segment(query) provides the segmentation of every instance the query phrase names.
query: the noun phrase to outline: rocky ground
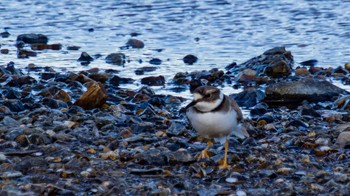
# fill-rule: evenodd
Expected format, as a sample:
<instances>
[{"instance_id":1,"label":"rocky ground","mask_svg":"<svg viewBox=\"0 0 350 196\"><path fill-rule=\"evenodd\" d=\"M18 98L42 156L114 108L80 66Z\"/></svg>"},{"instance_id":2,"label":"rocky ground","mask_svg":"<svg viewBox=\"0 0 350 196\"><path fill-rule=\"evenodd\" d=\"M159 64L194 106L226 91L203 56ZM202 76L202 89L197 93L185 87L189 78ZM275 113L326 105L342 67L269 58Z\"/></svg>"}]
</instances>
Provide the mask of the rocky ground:
<instances>
[{"instance_id":1,"label":"rocky ground","mask_svg":"<svg viewBox=\"0 0 350 196\"><path fill-rule=\"evenodd\" d=\"M349 168L350 152L350 97L346 91L333 85L329 80L336 80L346 85L350 85L349 64L335 68L322 68L315 65L317 61L310 60L295 68L292 53L281 47L272 49L239 65L232 63L225 68L189 73L178 73L168 82L163 76L145 77L139 82L146 86L132 90L123 88L123 84L133 82L132 78L123 78L114 70L101 70L96 68L79 72L57 72L53 68L30 65L25 69L17 69L12 62L0 67L0 191L1 195L165 195L341 195L350 195L350 172ZM191 90L203 84L218 86L229 85L235 88L244 88L242 92L233 96L242 108L249 109L250 115L245 118L245 124L251 137L241 140L231 136L228 158L231 168L227 170L219 170L217 166L223 155L223 146L216 143L210 151L211 159L198 161L194 158L206 145L204 139L197 136L196 132L191 128L183 112L185 98L155 93L151 86L156 85L172 86L176 89ZM42 35L18 36L18 48L29 44L33 51L19 52L20 58L25 54L33 54L38 47L48 49L59 49L58 45L48 45L46 39ZM114 53L106 57L106 62L122 64L125 55L121 53ZM128 47L143 48L143 43L138 40L132 40L127 43ZM190 64L195 63L198 57L187 55L183 62ZM88 62L91 57L83 52L80 61Z\"/></svg>"}]
</instances>

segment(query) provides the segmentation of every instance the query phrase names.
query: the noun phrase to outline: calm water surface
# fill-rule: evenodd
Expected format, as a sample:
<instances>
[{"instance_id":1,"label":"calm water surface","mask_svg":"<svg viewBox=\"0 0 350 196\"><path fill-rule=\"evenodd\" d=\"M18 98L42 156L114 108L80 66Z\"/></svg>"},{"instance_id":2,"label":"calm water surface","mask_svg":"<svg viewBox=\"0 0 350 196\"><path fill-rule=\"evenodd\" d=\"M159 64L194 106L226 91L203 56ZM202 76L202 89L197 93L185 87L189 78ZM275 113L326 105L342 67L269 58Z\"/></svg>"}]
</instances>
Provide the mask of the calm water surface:
<instances>
[{"instance_id":1,"label":"calm water surface","mask_svg":"<svg viewBox=\"0 0 350 196\"><path fill-rule=\"evenodd\" d=\"M150 66L149 59L158 58L163 61L157 71L148 73L145 75L163 75L168 79L172 78L177 72L183 71L206 70L216 67L222 69L233 61L241 63L275 46L284 46L293 53L296 62L312 59L318 59L318 66L331 67L343 66L345 62L350 61L350 0L300 0L296 1L284 0L279 1L269 0L265 1L255 0L215 0L189 0L185 1L179 0L112 1L54 0L5 0L0 2L0 27L11 33L10 38L1 38L1 48L6 48L10 50L9 55L0 54L0 66L13 60L17 67L26 67L30 62L40 66L51 66L60 71L62 67L67 70L85 70L93 67L118 69L122 77L131 77L137 79L145 76L135 76L134 69L145 66ZM14 45L17 35L25 33L41 33L49 36L49 43L61 43L64 47L59 51L40 51L37 57L26 59L17 59ZM106 64L104 60L105 56L113 52L124 52L129 60L124 67ZM141 34L135 38L142 40L146 44L144 49L121 49L130 37L131 32ZM83 51L93 55L103 55L88 66L82 66L77 60ZM185 65L181 59L188 54L198 55L199 61L194 65ZM67 51L66 46L81 46L79 51ZM235 92L230 87L229 92ZM95 30L89 33L90 28Z\"/></svg>"}]
</instances>

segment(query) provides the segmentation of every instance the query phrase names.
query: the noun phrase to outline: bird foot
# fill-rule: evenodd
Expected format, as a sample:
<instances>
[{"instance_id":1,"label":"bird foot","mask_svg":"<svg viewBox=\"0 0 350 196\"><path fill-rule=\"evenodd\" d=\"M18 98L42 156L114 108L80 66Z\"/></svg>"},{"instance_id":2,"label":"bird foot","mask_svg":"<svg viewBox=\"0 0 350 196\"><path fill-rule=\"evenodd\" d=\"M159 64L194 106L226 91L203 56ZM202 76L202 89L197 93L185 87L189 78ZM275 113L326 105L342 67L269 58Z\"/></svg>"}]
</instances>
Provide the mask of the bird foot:
<instances>
[{"instance_id":1,"label":"bird foot","mask_svg":"<svg viewBox=\"0 0 350 196\"><path fill-rule=\"evenodd\" d=\"M229 169L230 167L225 161L224 164L220 165L219 164L219 169Z\"/></svg>"},{"instance_id":2,"label":"bird foot","mask_svg":"<svg viewBox=\"0 0 350 196\"><path fill-rule=\"evenodd\" d=\"M201 154L200 152L197 156L196 154L196 159L201 159L210 158L210 157L207 152L206 150L202 150L204 151L201 151Z\"/></svg>"},{"instance_id":3,"label":"bird foot","mask_svg":"<svg viewBox=\"0 0 350 196\"><path fill-rule=\"evenodd\" d=\"M230 165L228 165L227 160L223 159L222 158L219 162L220 166L219 164L219 169L229 169L230 167Z\"/></svg>"}]
</instances>

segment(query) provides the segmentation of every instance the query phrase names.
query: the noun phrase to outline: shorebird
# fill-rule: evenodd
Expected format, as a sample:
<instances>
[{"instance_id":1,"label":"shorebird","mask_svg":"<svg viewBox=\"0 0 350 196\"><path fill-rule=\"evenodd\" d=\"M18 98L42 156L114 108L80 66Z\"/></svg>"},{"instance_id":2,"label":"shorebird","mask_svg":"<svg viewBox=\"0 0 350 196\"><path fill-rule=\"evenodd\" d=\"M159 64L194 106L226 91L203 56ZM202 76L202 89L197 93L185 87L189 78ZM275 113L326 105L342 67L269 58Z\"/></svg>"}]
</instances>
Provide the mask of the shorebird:
<instances>
[{"instance_id":1,"label":"shorebird","mask_svg":"<svg viewBox=\"0 0 350 196\"><path fill-rule=\"evenodd\" d=\"M227 169L229 166L227 162L227 154L229 145L228 142L228 137L232 132L236 137L242 138L249 137L249 135L245 129L243 129L240 123L243 119L242 113L238 105L235 100L226 95L221 92L218 88L210 86L202 86L195 89L193 93L194 97L191 103L186 106L186 114L192 126L198 133L201 136L208 139L207 146L201 153L197 155L197 159L210 158L208 152L209 148L213 145L213 139L222 138L226 138L224 147L225 147L224 159L222 164L218 167L221 169Z\"/></svg>"}]
</instances>

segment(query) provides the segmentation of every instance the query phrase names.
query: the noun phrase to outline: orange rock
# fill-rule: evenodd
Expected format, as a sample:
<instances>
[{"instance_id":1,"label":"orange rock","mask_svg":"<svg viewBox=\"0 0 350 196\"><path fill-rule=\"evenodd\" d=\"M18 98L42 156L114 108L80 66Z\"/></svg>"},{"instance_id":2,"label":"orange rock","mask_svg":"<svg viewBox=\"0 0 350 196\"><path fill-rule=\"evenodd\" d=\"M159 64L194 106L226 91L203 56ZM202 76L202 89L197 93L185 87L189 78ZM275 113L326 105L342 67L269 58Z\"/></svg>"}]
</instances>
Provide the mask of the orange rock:
<instances>
[{"instance_id":1,"label":"orange rock","mask_svg":"<svg viewBox=\"0 0 350 196\"><path fill-rule=\"evenodd\" d=\"M74 105L77 105L87 110L100 107L105 103L108 97L106 92L104 88L98 83L93 83L85 93L77 99Z\"/></svg>"},{"instance_id":2,"label":"orange rock","mask_svg":"<svg viewBox=\"0 0 350 196\"><path fill-rule=\"evenodd\" d=\"M350 71L350 62L347 62L347 64L346 62L344 66L346 70Z\"/></svg>"},{"instance_id":3,"label":"orange rock","mask_svg":"<svg viewBox=\"0 0 350 196\"><path fill-rule=\"evenodd\" d=\"M53 98L66 102L72 101L71 100L71 99L68 93L63 90L59 90L54 96Z\"/></svg>"}]
</instances>

